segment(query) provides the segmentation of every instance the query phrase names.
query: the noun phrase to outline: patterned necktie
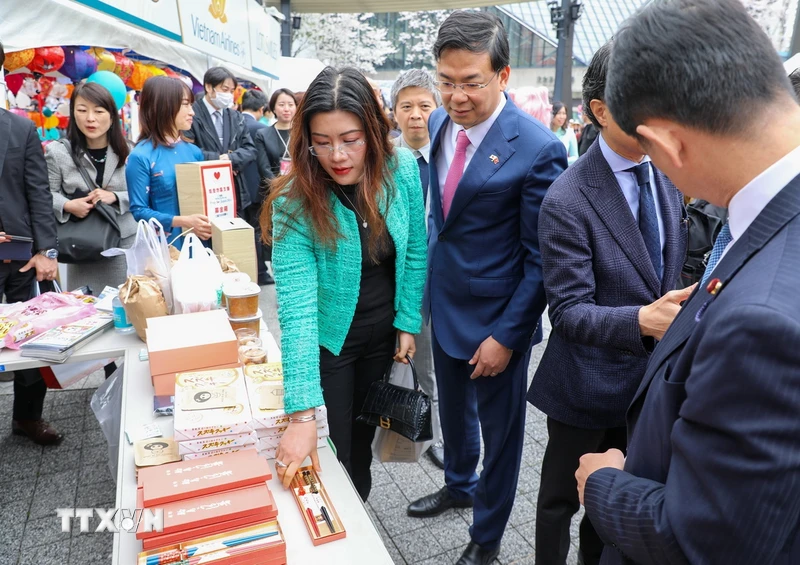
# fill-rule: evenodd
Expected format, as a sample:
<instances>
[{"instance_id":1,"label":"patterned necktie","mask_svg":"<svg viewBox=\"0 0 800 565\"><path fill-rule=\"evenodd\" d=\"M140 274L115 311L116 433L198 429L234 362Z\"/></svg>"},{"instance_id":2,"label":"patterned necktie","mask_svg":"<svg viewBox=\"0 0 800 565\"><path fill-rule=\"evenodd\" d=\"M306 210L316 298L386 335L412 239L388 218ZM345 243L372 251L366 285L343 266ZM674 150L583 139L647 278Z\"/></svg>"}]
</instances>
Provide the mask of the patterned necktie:
<instances>
[{"instance_id":1,"label":"patterned necktie","mask_svg":"<svg viewBox=\"0 0 800 565\"><path fill-rule=\"evenodd\" d=\"M457 135L456 147L454 156L448 172L443 190L443 202L442 200L444 218L447 218L457 187L463 175L466 162L466 151L470 143L465 130L461 129Z\"/></svg>"},{"instance_id":2,"label":"patterned necktie","mask_svg":"<svg viewBox=\"0 0 800 565\"><path fill-rule=\"evenodd\" d=\"M223 126L221 112L216 110L212 115L216 132L221 144L223 139Z\"/></svg>"},{"instance_id":3,"label":"patterned necktie","mask_svg":"<svg viewBox=\"0 0 800 565\"><path fill-rule=\"evenodd\" d=\"M420 173L420 178L422 186L423 192L423 202L427 202L427 196L429 184L429 166L427 162L423 156L419 155L417 158L417 162L419 167Z\"/></svg>"},{"instance_id":4,"label":"patterned necktie","mask_svg":"<svg viewBox=\"0 0 800 565\"><path fill-rule=\"evenodd\" d=\"M650 162L646 162L626 170L634 173L639 190L639 226L647 251L659 280L662 279L663 274L661 242L655 201L650 181Z\"/></svg>"},{"instance_id":5,"label":"patterned necktie","mask_svg":"<svg viewBox=\"0 0 800 565\"><path fill-rule=\"evenodd\" d=\"M706 268L701 284L705 284L722 257L724 251L733 239L730 229L729 223L726 221L717 237L708 260Z\"/></svg>"}]
</instances>

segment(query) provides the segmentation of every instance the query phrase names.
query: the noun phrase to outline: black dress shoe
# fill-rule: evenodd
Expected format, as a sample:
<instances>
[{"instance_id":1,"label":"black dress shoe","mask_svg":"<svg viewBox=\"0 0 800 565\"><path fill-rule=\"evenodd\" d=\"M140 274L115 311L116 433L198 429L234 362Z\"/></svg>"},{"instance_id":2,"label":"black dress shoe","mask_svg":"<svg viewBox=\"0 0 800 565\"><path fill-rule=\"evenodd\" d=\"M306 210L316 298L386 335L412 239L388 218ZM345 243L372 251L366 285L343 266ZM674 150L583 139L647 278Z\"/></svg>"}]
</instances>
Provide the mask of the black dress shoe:
<instances>
[{"instance_id":1,"label":"black dress shoe","mask_svg":"<svg viewBox=\"0 0 800 565\"><path fill-rule=\"evenodd\" d=\"M437 442L430 447L427 452L429 459L440 469L444 470L444 457L443 442Z\"/></svg>"},{"instance_id":2,"label":"black dress shoe","mask_svg":"<svg viewBox=\"0 0 800 565\"><path fill-rule=\"evenodd\" d=\"M58 445L63 439L63 435L61 434L47 422L42 419L37 420L12 420L12 434L26 436L34 442L40 445Z\"/></svg>"},{"instance_id":3,"label":"black dress shoe","mask_svg":"<svg viewBox=\"0 0 800 565\"><path fill-rule=\"evenodd\" d=\"M489 565L496 559L499 554L500 549L499 547L493 550L488 550L471 541L465 549L460 558L456 563L456 565Z\"/></svg>"},{"instance_id":4,"label":"black dress shoe","mask_svg":"<svg viewBox=\"0 0 800 565\"><path fill-rule=\"evenodd\" d=\"M276 284L272 276L268 273L265 274L258 277L258 285L261 286Z\"/></svg>"},{"instance_id":5,"label":"black dress shoe","mask_svg":"<svg viewBox=\"0 0 800 565\"><path fill-rule=\"evenodd\" d=\"M446 486L435 493L421 498L411 503L407 508L407 515L414 517L433 517L441 514L451 508L469 508L473 506L473 500L470 498L466 500L458 500L452 497Z\"/></svg>"}]
</instances>

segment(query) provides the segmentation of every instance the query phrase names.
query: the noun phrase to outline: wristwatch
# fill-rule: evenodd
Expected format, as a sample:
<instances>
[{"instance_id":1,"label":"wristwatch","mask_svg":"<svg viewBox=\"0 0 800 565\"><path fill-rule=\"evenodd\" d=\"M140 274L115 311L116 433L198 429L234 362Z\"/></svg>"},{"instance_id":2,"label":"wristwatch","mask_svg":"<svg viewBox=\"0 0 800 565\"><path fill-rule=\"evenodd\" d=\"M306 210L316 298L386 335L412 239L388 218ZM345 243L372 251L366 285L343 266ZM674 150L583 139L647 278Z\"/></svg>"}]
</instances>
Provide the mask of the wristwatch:
<instances>
[{"instance_id":1,"label":"wristwatch","mask_svg":"<svg viewBox=\"0 0 800 565\"><path fill-rule=\"evenodd\" d=\"M37 254L42 255L48 258L48 259L57 260L59 255L57 249L52 248L50 249L45 249L39 250Z\"/></svg>"}]
</instances>

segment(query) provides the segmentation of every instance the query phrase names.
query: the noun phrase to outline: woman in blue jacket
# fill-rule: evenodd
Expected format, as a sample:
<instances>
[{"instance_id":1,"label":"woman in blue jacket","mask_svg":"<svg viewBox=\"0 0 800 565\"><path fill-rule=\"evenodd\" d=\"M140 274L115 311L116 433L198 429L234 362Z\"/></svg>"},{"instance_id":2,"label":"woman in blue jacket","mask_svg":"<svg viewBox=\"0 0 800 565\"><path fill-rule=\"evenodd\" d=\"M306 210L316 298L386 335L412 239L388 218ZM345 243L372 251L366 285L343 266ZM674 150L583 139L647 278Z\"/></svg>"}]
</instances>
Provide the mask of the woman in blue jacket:
<instances>
[{"instance_id":1,"label":"woman in blue jacket","mask_svg":"<svg viewBox=\"0 0 800 565\"><path fill-rule=\"evenodd\" d=\"M175 168L177 164L204 160L202 150L181 138L181 131L187 131L191 126L194 114L192 107L194 97L190 88L179 79L168 77L154 77L146 80L140 96L140 112L141 133L137 144L129 156L126 169L126 179L130 202L130 209L136 221L154 218L159 221L168 233L168 239L172 240L189 228L202 239L206 240L211 238L211 225L206 216L200 214L180 215Z\"/></svg>"}]
</instances>

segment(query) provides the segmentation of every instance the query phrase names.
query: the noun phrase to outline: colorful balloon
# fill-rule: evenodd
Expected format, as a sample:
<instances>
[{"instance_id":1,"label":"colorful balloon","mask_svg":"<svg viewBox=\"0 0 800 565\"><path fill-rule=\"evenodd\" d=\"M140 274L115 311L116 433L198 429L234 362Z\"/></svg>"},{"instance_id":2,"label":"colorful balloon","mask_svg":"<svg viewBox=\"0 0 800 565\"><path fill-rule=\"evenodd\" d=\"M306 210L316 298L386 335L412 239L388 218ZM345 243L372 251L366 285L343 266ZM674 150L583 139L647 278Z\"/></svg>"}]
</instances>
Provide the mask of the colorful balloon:
<instances>
[{"instance_id":1,"label":"colorful balloon","mask_svg":"<svg viewBox=\"0 0 800 565\"><path fill-rule=\"evenodd\" d=\"M108 71L98 71L89 77L86 82L99 84L107 89L111 94L119 110L126 103L127 91L121 78L112 72Z\"/></svg>"},{"instance_id":2,"label":"colorful balloon","mask_svg":"<svg viewBox=\"0 0 800 565\"><path fill-rule=\"evenodd\" d=\"M54 115L49 116L51 117L46 117L44 121L44 127L47 129L57 128L59 124L59 118Z\"/></svg>"},{"instance_id":3,"label":"colorful balloon","mask_svg":"<svg viewBox=\"0 0 800 565\"><path fill-rule=\"evenodd\" d=\"M35 54L33 59L28 66L32 72L44 74L45 73L59 70L65 61L65 54L63 49L58 45L53 47L44 47L35 49Z\"/></svg>"},{"instance_id":4,"label":"colorful balloon","mask_svg":"<svg viewBox=\"0 0 800 565\"><path fill-rule=\"evenodd\" d=\"M87 53L97 61L97 71L113 71L116 65L116 61L113 54L100 47L96 47L88 50Z\"/></svg>"},{"instance_id":5,"label":"colorful balloon","mask_svg":"<svg viewBox=\"0 0 800 565\"><path fill-rule=\"evenodd\" d=\"M64 63L61 68L60 72L75 82L81 81L97 71L97 60L88 53L76 47L68 47L64 49L65 57Z\"/></svg>"},{"instance_id":6,"label":"colorful balloon","mask_svg":"<svg viewBox=\"0 0 800 565\"><path fill-rule=\"evenodd\" d=\"M134 71L134 62L130 59L121 53L113 52L113 55L115 59L115 64L114 73L121 78L124 83L127 83Z\"/></svg>"},{"instance_id":7,"label":"colorful balloon","mask_svg":"<svg viewBox=\"0 0 800 565\"><path fill-rule=\"evenodd\" d=\"M31 75L19 74L10 74L5 76L5 81L8 88L12 93L16 96L23 84L24 78Z\"/></svg>"},{"instance_id":8,"label":"colorful balloon","mask_svg":"<svg viewBox=\"0 0 800 565\"><path fill-rule=\"evenodd\" d=\"M28 66L33 61L35 54L35 49L27 49L20 51L6 53L6 57L4 65L3 65L8 72L12 72L21 68Z\"/></svg>"}]
</instances>

